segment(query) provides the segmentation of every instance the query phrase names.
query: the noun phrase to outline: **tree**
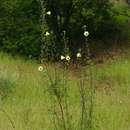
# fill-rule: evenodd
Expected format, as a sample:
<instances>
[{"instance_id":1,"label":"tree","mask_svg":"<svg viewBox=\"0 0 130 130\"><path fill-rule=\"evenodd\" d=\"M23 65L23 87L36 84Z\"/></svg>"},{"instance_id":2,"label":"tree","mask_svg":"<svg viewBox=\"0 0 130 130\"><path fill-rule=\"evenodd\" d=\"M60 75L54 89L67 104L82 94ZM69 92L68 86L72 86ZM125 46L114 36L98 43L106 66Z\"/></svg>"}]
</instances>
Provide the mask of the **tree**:
<instances>
[{"instance_id":1,"label":"tree","mask_svg":"<svg viewBox=\"0 0 130 130\"><path fill-rule=\"evenodd\" d=\"M8 52L35 56L33 57L38 57L40 54L40 48L42 48L42 54L46 59L55 58L59 59L59 56L67 50L68 53L72 53L76 52L78 48L84 48L83 25L87 25L87 29L90 33L90 38L100 37L104 37L105 33L107 35L111 33L113 29L113 17L112 19L113 14L111 10L111 5L109 0L27 0L1 0L0 3L0 48ZM46 38L46 32L49 32L50 36ZM51 11L51 15L47 15L47 11ZM42 43L41 40L41 34L42 36ZM65 46L68 48L65 50ZM40 16L41 13L41 17ZM41 22L40 21L41 18Z\"/></svg>"},{"instance_id":2,"label":"tree","mask_svg":"<svg viewBox=\"0 0 130 130\"><path fill-rule=\"evenodd\" d=\"M4 51L13 53L13 54L17 53L27 55L25 56L31 55L35 57L36 57L39 55L40 43L40 27L39 16L40 14L39 7L38 3L34 0L1 0L0 3L0 46Z\"/></svg>"},{"instance_id":3,"label":"tree","mask_svg":"<svg viewBox=\"0 0 130 130\"><path fill-rule=\"evenodd\" d=\"M40 6L44 8L44 11L41 13L46 16L42 18L43 27L44 32L42 36L44 40L42 41L46 44L46 35L44 35L46 31L53 32L53 41L54 43L51 48L52 39L50 41L51 43L47 43L46 46L50 45L49 46L50 49L52 49L54 45L56 48L56 52L54 54L58 53L59 56L62 52L63 54L64 47L62 35L64 30L65 30L67 35L66 35L69 41L67 45L69 49L71 53L72 52L76 51L79 47L83 47L83 44L81 44L83 41L83 28L82 30L83 25L87 25L87 28L90 33L92 37L101 36L107 34L112 28L112 18L113 14L111 10L111 3L107 0L58 0L40 0L43 4ZM52 14L48 16L46 14L49 10Z\"/></svg>"}]
</instances>

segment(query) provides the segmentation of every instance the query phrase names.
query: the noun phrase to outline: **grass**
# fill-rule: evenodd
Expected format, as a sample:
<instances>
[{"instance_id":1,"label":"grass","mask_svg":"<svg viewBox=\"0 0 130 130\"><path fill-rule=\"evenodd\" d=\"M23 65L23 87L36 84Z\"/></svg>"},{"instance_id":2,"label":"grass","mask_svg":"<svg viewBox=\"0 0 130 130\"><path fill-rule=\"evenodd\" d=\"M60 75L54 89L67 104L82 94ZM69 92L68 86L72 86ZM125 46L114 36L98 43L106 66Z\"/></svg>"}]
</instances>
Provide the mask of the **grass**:
<instances>
[{"instance_id":1,"label":"grass","mask_svg":"<svg viewBox=\"0 0 130 130\"><path fill-rule=\"evenodd\" d=\"M48 81L47 77L45 73L38 72L38 64L34 61L27 61L18 57L13 58L6 54L0 52L0 118L0 130L55 130L51 128L53 127L51 120L52 118L50 111L51 107L47 92ZM127 54L127 56L122 58L118 57L116 61L112 61L110 60L105 62L101 64L95 65L93 68L93 75L94 85L96 89L96 93L94 103L94 117L93 123L94 127L93 130L130 130L130 77L130 54ZM70 96L71 112L74 116L72 117L75 123L78 117L79 105L79 90L77 84L78 76L80 72L74 70L70 71L69 84L70 91L69 96ZM127 4L120 2L117 6L113 7L121 14L117 16L117 20L121 24L127 25L130 15L130 10ZM54 67L53 65L50 65L49 69L51 73ZM59 68L58 71L61 72L62 68ZM74 130L77 130L76 126Z\"/></svg>"},{"instance_id":2,"label":"grass","mask_svg":"<svg viewBox=\"0 0 130 130\"><path fill-rule=\"evenodd\" d=\"M129 130L130 128L129 122L130 120L129 116L130 100L129 101L130 94L129 83L130 85L130 80L129 78L130 74L129 72L130 68L129 63L130 65L130 61L126 60L122 60L115 63L110 64L98 70L97 74L99 85L97 90L98 90L97 94L97 98L96 103L97 101L97 106L96 113L98 113L97 117L99 118L98 120L100 125L100 129L115 130Z\"/></svg>"},{"instance_id":3,"label":"grass","mask_svg":"<svg viewBox=\"0 0 130 130\"><path fill-rule=\"evenodd\" d=\"M5 54L1 53L0 56L0 91L3 90L2 85L5 87L3 93L7 95L3 99L1 94L0 99L0 130L52 130L51 115L49 111L50 106L50 102L47 95L46 90L48 82L47 79L46 74L40 72L39 73L37 69L39 65L34 61L26 61L19 58L13 58ZM94 84L96 88L95 102L94 107L94 118L93 123L96 130L130 130L130 88L129 89L130 83L130 58L128 55L127 58L120 58L117 60L94 66L93 69ZM71 102L71 110L76 121L77 116L78 118L77 112L78 110L79 94L76 81L79 79L74 72L70 72L70 77L69 82ZM51 65L49 69L53 69L53 65Z\"/></svg>"}]
</instances>

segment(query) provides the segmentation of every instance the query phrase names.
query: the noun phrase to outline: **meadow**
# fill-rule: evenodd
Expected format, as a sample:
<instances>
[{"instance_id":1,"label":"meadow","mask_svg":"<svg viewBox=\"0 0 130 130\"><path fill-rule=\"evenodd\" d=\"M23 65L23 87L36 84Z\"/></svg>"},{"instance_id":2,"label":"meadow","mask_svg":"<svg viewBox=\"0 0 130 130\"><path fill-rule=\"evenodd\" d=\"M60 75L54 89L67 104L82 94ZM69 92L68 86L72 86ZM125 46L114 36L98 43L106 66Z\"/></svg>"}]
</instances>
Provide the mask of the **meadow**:
<instances>
[{"instance_id":1,"label":"meadow","mask_svg":"<svg viewBox=\"0 0 130 130\"><path fill-rule=\"evenodd\" d=\"M38 71L38 67L39 65L36 61L32 60L27 60L17 57L14 58L4 53L0 53L0 130L53 130L52 116L50 111L51 107L51 103L49 97L47 93L48 79L46 75L46 69L41 72ZM127 56L123 56L119 57L115 60L108 60L101 64L94 64L92 68L93 76L93 86L95 87L95 91L93 108L93 130L130 130L130 85L130 58L128 54ZM69 73L68 82L69 92L70 108L70 112L73 117L73 127L77 119L78 115L77 115L80 104L79 91L77 83L81 70L74 70L70 69L68 73ZM52 74L54 66L53 64L49 64L49 73ZM60 75L63 67L58 67L59 75ZM75 125L74 130L78 130Z\"/></svg>"},{"instance_id":2,"label":"meadow","mask_svg":"<svg viewBox=\"0 0 130 130\"><path fill-rule=\"evenodd\" d=\"M32 3L32 0L25 2L17 0L15 2L6 0L1 2L0 10L6 10L0 13L3 14L2 21L0 21L0 27L2 30L0 33L1 38L0 49L0 130L130 130L130 51L129 47L130 39L130 15L130 8L125 0L111 0L114 4L111 11L114 11L114 19L116 24L118 24L117 29L113 37L109 36L106 41L103 32L100 40L91 41L91 49L99 54L94 56L91 64L82 66L79 59L73 64L69 62L47 63L39 64L39 61L30 58L39 56L39 49L43 52L40 56L46 53L40 48L41 44L40 41L41 31L42 31L43 35L45 30L40 30L38 19L39 19L40 12L36 13L38 10L36 3ZM85 18L90 15L95 23L94 27L98 28L102 15L105 16L108 14L102 13L101 17L97 18L92 16L100 16L99 11L94 11L96 15L91 12L91 6L88 10L88 5L84 19ZM74 23L73 29L80 30L75 28L81 24L82 20L79 20ZM47 11L49 12L41 12L49 17L55 12ZM79 19L79 11L76 17L74 13L74 20ZM64 35L63 39L65 43L68 41ZM46 32L46 38L52 33ZM47 40L47 45L50 45L51 40ZM75 37L75 33L80 34L75 31L71 30ZM94 4L95 8L97 8L95 3L90 1L91 4ZM60 23L65 18L61 17ZM42 66L41 70L39 72L39 66ZM12 15L16 20L13 22ZM42 23L46 25L50 28L47 23ZM3 51L10 52L9 54L3 52ZM72 46L72 50L77 45ZM110 49L115 46L115 50ZM90 29L92 28L90 20ZM64 14L63 10L59 8L61 11ZM58 51L54 51L54 55ZM100 54L100 52L104 52L104 54ZM6 18L4 15L6 11ZM50 50L54 48L53 45ZM23 55L21 56L15 56L17 55ZM80 7L79 5L76 10ZM118 48L120 48L118 53ZM54 27L58 25L54 25Z\"/></svg>"}]
</instances>

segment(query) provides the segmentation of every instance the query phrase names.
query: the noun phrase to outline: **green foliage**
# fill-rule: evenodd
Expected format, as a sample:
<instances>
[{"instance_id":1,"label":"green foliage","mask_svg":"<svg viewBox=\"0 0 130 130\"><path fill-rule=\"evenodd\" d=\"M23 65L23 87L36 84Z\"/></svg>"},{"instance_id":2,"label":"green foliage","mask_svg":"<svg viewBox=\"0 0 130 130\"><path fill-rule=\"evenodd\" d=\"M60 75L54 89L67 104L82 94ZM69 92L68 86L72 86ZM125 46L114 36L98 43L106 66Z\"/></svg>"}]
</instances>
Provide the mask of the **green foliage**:
<instances>
[{"instance_id":1,"label":"green foliage","mask_svg":"<svg viewBox=\"0 0 130 130\"><path fill-rule=\"evenodd\" d=\"M63 31L66 30L67 46L71 53L76 52L78 48L84 48L83 28L83 25L87 25L87 29L90 33L90 38L101 37L110 34L114 30L115 24L113 17L113 14L109 0L70 0L52 0L54 1L48 0L27 0L29 1L23 0L1 0L0 3L0 48L8 52L15 53L23 54L28 56L29 55L36 57L40 56L41 43L43 45L42 52L43 50L42 56L44 55L45 58L50 59L50 57L56 58L64 52L64 46L65 48L63 37ZM52 35L45 39L45 34L47 31ZM46 12L51 10L51 15L47 17ZM41 35L42 37L42 43L41 40ZM40 20L41 17L41 22Z\"/></svg>"},{"instance_id":2,"label":"green foliage","mask_svg":"<svg viewBox=\"0 0 130 130\"><path fill-rule=\"evenodd\" d=\"M4 0L0 1L0 24L0 47L6 51L9 52L14 53L18 52L21 54L29 55L38 56L39 54L40 36L39 38L40 33L39 18L39 11L37 2L34 0L27 0L29 1L23 0Z\"/></svg>"},{"instance_id":3,"label":"green foliage","mask_svg":"<svg viewBox=\"0 0 130 130\"><path fill-rule=\"evenodd\" d=\"M66 36L69 42L67 44L69 45L67 45L71 53L77 51L78 48L83 48L84 46L85 45L81 44L83 40L84 42L83 33L83 25L87 25L87 28L91 35L91 39L93 37L101 37L109 34L114 30L115 22L114 24L113 14L111 9L112 5L108 0L101 1L97 0L70 0L64 0L60 1L58 0L54 0L53 2L50 0L49 1L43 0L39 0L44 3L42 5L41 3L42 10L41 12L44 17L42 17L43 22L42 20L43 29L42 27L43 34L45 34L45 30L49 32L53 32L55 38L54 42L55 42L56 53L51 52L58 55L63 54L64 46L65 46L63 40L63 31L65 30L67 35ZM53 42L47 43L49 41L47 40L43 40L43 42L48 44L47 47L50 43L52 46L49 50L53 50ZM51 11L51 15L47 16L46 13L47 11ZM46 39L43 37L47 37L44 35L42 35L43 39Z\"/></svg>"}]
</instances>

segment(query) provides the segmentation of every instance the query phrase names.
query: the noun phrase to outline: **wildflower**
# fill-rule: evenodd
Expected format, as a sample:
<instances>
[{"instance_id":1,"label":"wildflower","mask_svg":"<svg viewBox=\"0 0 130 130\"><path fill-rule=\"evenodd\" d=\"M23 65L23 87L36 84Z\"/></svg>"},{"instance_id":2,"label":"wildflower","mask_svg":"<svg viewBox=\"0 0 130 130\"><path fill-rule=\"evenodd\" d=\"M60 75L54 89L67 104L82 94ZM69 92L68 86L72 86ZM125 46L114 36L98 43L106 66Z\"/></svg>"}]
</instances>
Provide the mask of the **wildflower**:
<instances>
[{"instance_id":1,"label":"wildflower","mask_svg":"<svg viewBox=\"0 0 130 130\"><path fill-rule=\"evenodd\" d=\"M50 34L51 33L47 32L46 31L45 36L49 36Z\"/></svg>"},{"instance_id":2,"label":"wildflower","mask_svg":"<svg viewBox=\"0 0 130 130\"><path fill-rule=\"evenodd\" d=\"M89 32L87 31L85 31L84 34L85 37L88 37L89 36Z\"/></svg>"},{"instance_id":3,"label":"wildflower","mask_svg":"<svg viewBox=\"0 0 130 130\"><path fill-rule=\"evenodd\" d=\"M63 56L61 56L61 60L64 60L66 58Z\"/></svg>"},{"instance_id":4,"label":"wildflower","mask_svg":"<svg viewBox=\"0 0 130 130\"><path fill-rule=\"evenodd\" d=\"M77 55L77 58L81 58L82 57L81 53L77 53L76 57Z\"/></svg>"},{"instance_id":5,"label":"wildflower","mask_svg":"<svg viewBox=\"0 0 130 130\"><path fill-rule=\"evenodd\" d=\"M66 58L67 61L71 61L69 60L71 59L69 55L67 55Z\"/></svg>"},{"instance_id":6,"label":"wildflower","mask_svg":"<svg viewBox=\"0 0 130 130\"><path fill-rule=\"evenodd\" d=\"M47 15L51 15L51 11L47 11L46 13Z\"/></svg>"},{"instance_id":7,"label":"wildflower","mask_svg":"<svg viewBox=\"0 0 130 130\"><path fill-rule=\"evenodd\" d=\"M42 72L43 70L43 66L39 66L38 69L38 71Z\"/></svg>"}]
</instances>

